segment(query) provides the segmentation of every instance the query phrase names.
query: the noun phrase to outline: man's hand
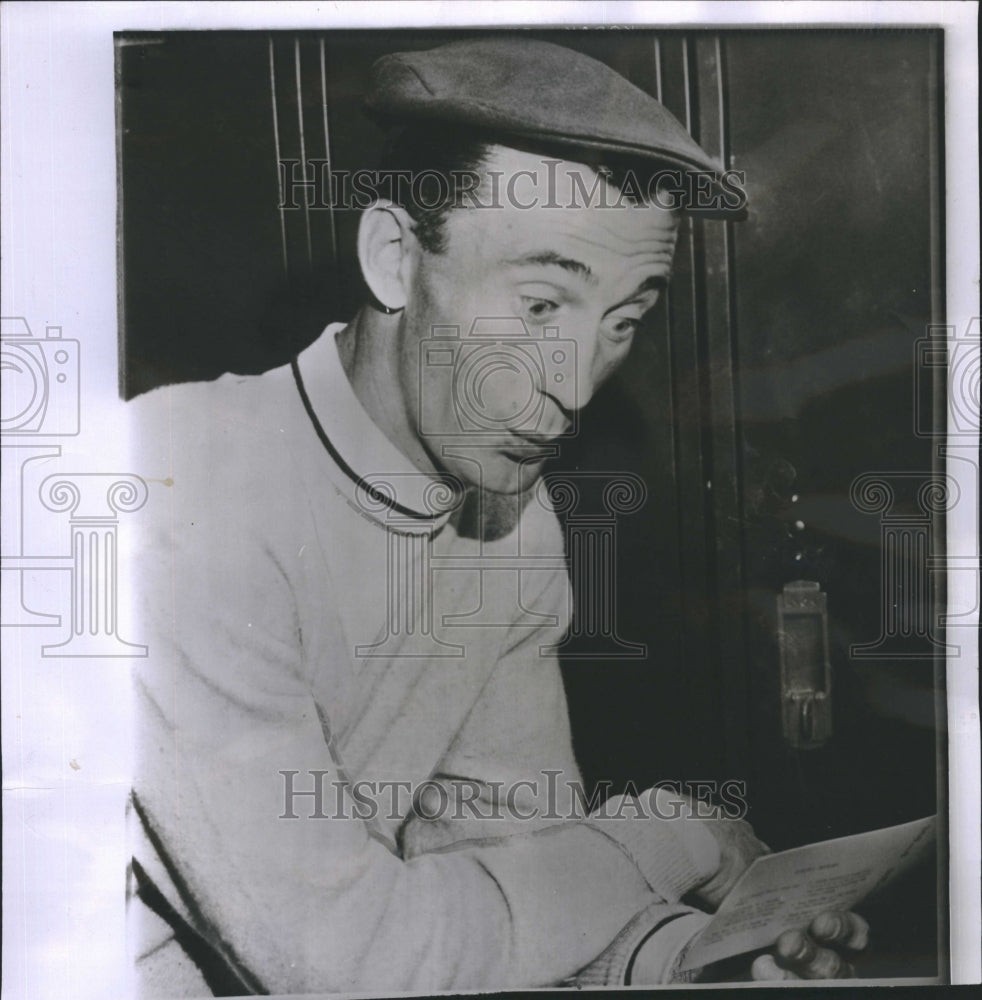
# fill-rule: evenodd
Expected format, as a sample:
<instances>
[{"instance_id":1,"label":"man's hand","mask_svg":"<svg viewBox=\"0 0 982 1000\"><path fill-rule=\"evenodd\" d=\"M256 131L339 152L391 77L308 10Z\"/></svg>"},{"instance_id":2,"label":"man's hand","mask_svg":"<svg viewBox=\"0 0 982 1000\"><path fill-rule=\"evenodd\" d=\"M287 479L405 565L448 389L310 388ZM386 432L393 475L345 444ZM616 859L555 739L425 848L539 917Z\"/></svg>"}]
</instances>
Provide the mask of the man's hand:
<instances>
[{"instance_id":1,"label":"man's hand","mask_svg":"<svg viewBox=\"0 0 982 1000\"><path fill-rule=\"evenodd\" d=\"M848 957L866 949L869 942L869 926L863 918L853 912L829 911L815 917L806 931L788 930L779 937L772 952L760 956L752 963L751 972L752 979L766 981L781 980L854 978L855 971Z\"/></svg>"},{"instance_id":2,"label":"man's hand","mask_svg":"<svg viewBox=\"0 0 982 1000\"><path fill-rule=\"evenodd\" d=\"M687 895L695 904L715 910L733 887L736 881L756 858L770 852L770 848L756 837L750 824L743 820L727 817L721 808L702 801L693 800L690 796L665 786L655 786L648 794L653 797L653 804L658 816L672 817L686 824L695 824L710 834L718 846L720 861L715 873L705 882L691 890Z\"/></svg>"},{"instance_id":3,"label":"man's hand","mask_svg":"<svg viewBox=\"0 0 982 1000\"><path fill-rule=\"evenodd\" d=\"M691 895L699 902L716 909L732 888L736 881L756 858L770 852L769 848L756 837L750 824L742 820L718 818L696 821L702 823L717 841L721 858L719 867L714 875L706 882L692 891Z\"/></svg>"}]
</instances>

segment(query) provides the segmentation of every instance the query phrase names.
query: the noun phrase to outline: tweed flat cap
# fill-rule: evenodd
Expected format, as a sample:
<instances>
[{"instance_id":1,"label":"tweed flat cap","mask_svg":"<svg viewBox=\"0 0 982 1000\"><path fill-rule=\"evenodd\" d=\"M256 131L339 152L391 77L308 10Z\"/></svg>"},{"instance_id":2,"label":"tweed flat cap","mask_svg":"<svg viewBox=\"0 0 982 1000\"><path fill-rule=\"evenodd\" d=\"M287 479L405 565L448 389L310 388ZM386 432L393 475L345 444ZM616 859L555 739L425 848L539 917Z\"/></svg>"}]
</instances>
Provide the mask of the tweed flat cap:
<instances>
[{"instance_id":1,"label":"tweed flat cap","mask_svg":"<svg viewBox=\"0 0 982 1000\"><path fill-rule=\"evenodd\" d=\"M365 99L367 107L382 121L437 120L549 142L664 162L668 166L718 173L722 168L708 156L664 106L603 63L571 49L538 40L512 37L453 42L430 50L389 54L373 65L370 89Z\"/></svg>"}]
</instances>

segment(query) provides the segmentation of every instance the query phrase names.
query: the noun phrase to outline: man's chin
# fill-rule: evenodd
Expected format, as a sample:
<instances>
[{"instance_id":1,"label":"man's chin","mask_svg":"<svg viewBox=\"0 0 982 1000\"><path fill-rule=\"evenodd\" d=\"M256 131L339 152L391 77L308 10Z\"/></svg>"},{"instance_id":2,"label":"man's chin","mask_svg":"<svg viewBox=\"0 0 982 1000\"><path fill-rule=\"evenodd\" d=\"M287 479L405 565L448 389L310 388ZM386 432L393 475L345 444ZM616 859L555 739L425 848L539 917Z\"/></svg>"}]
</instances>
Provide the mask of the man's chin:
<instances>
[{"instance_id":1,"label":"man's chin","mask_svg":"<svg viewBox=\"0 0 982 1000\"><path fill-rule=\"evenodd\" d=\"M456 440L446 439L437 439L426 442L436 467L461 479L467 486L481 489L486 492L507 495L521 494L532 488L542 475L543 468L547 461L554 456L551 449L544 455L541 450L522 450L519 446L507 451L493 446L469 446Z\"/></svg>"},{"instance_id":2,"label":"man's chin","mask_svg":"<svg viewBox=\"0 0 982 1000\"><path fill-rule=\"evenodd\" d=\"M504 495L522 494L532 488L541 477L546 458L520 458L496 453L486 461L482 470L482 487L486 492Z\"/></svg>"}]
</instances>

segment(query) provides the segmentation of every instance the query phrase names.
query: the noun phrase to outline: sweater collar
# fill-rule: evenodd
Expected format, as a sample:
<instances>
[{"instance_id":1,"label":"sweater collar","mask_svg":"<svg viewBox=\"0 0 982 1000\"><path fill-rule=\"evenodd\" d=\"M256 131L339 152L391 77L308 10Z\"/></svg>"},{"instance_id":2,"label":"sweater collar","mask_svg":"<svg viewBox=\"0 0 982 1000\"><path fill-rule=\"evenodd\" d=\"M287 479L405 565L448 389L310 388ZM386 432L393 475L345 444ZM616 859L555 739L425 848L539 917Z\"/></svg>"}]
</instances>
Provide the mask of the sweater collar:
<instances>
[{"instance_id":1,"label":"sweater collar","mask_svg":"<svg viewBox=\"0 0 982 1000\"><path fill-rule=\"evenodd\" d=\"M431 533L441 529L463 498L452 475L420 472L374 422L357 397L341 362L337 339L346 324L334 322L297 358L298 389L307 396L308 412L317 429L332 471L332 479L351 504L361 513L391 530L415 534Z\"/></svg>"}]
</instances>

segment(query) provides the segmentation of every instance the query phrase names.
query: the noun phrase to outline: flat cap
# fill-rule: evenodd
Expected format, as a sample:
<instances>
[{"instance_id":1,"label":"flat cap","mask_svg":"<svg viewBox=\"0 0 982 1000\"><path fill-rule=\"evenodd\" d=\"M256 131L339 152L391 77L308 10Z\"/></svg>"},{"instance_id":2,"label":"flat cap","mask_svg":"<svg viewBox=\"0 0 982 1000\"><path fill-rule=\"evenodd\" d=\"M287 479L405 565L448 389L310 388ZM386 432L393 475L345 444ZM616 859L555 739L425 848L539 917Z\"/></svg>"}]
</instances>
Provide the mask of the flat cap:
<instances>
[{"instance_id":1,"label":"flat cap","mask_svg":"<svg viewBox=\"0 0 982 1000\"><path fill-rule=\"evenodd\" d=\"M510 37L453 42L430 50L389 54L375 62L365 104L379 119L391 121L428 120L465 125L568 146L607 151L638 158L656 160L670 166L718 173L722 168L707 155L663 105L603 63L571 49L538 40Z\"/></svg>"}]
</instances>

